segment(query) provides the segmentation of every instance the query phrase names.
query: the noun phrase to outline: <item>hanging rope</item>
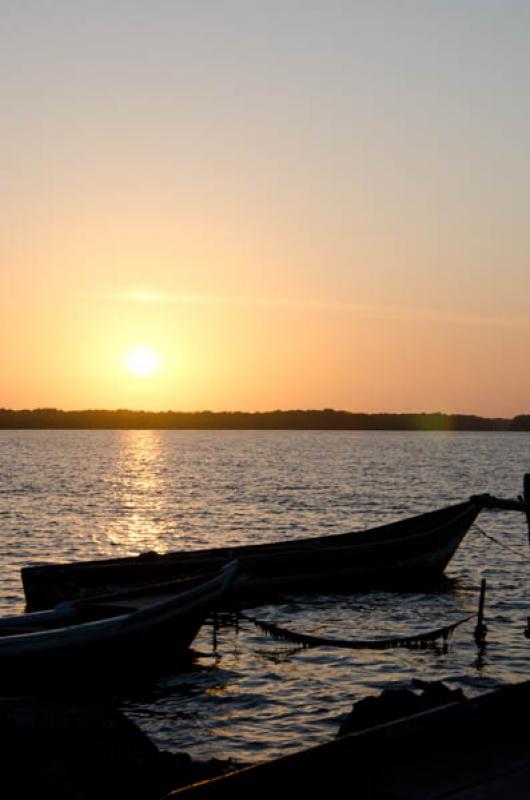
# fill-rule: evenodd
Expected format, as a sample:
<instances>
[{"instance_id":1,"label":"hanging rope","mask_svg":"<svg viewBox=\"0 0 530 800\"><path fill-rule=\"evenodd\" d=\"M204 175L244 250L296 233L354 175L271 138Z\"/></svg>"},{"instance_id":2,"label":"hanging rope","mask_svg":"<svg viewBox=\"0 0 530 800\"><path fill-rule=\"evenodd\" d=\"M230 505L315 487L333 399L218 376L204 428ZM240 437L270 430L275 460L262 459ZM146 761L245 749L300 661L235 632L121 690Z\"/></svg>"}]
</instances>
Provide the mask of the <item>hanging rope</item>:
<instances>
[{"instance_id":1,"label":"hanging rope","mask_svg":"<svg viewBox=\"0 0 530 800\"><path fill-rule=\"evenodd\" d=\"M431 646L439 639L447 640L457 627L475 617L477 614L472 614L449 625L430 631L403 637L394 637L385 639L369 640L346 640L322 637L298 633L269 622L240 613L240 618L251 623L273 638L294 643L306 648L317 647L330 647L350 649L386 649L402 647L410 648Z\"/></svg>"},{"instance_id":2,"label":"hanging rope","mask_svg":"<svg viewBox=\"0 0 530 800\"><path fill-rule=\"evenodd\" d=\"M490 534L487 533L478 523L474 522L472 527L479 533L502 548L516 555L520 560L524 561L528 561L529 559L516 550L505 543L499 540Z\"/></svg>"}]
</instances>

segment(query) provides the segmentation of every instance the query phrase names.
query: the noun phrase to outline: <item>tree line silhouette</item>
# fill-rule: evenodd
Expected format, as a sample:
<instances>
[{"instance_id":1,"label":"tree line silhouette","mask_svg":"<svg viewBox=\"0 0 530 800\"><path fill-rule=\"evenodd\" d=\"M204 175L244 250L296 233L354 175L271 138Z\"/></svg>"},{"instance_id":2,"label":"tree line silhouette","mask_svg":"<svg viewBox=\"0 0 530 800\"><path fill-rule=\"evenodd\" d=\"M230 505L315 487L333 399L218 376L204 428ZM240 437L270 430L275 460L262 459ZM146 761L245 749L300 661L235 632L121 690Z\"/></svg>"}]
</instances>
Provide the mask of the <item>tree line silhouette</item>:
<instances>
[{"instance_id":1,"label":"tree line silhouette","mask_svg":"<svg viewBox=\"0 0 530 800\"><path fill-rule=\"evenodd\" d=\"M472 415L433 413L355 413L347 411L330 409L316 410L278 410L266 412L218 412L206 411L184 412L170 411L156 412L121 409L113 410L90 410L68 411L52 408L40 408L28 410L16 410L1 408L0 413L0 429L101 429L252 430L392 430L415 431L530 431L530 415L519 415L511 419L489 418Z\"/></svg>"}]
</instances>

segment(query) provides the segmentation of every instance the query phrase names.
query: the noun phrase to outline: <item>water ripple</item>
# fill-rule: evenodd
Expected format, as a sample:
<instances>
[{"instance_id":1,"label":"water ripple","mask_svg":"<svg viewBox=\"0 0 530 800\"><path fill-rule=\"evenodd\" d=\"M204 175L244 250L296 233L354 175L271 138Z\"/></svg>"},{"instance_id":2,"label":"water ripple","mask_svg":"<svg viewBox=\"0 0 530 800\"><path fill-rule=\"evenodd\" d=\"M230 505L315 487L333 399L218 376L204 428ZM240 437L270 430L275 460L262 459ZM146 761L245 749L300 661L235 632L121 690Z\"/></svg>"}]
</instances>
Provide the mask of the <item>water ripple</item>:
<instances>
[{"instance_id":1,"label":"water ripple","mask_svg":"<svg viewBox=\"0 0 530 800\"><path fill-rule=\"evenodd\" d=\"M81 559L283 539L360 529L465 499L469 494L487 491L506 496L516 496L528 465L529 434L312 432L86 431L1 431L0 436L0 553L2 560L0 604L3 612L21 610L23 599L18 569L35 562ZM173 750L187 750L199 757L215 756L254 760L276 756L332 737L353 700L378 691L390 683L406 686L412 677L443 679L472 693L527 677L529 641L522 636L528 610L528 543L524 517L513 514L487 512L480 517L481 527L520 554L520 558L471 530L448 569L452 581L445 592L422 594L365 593L295 598L281 606L265 606L252 613L288 628L329 637L358 638L406 634L442 625L475 610L481 576L488 577L487 617L489 641L480 652L473 642L473 622L459 628L449 646L423 650L347 651L335 648L303 650L273 641L245 622L238 632L228 626L216 632L217 649L214 653L212 627L204 626L194 645L198 653L190 672L166 677L142 687L121 705L161 746Z\"/></svg>"}]
</instances>

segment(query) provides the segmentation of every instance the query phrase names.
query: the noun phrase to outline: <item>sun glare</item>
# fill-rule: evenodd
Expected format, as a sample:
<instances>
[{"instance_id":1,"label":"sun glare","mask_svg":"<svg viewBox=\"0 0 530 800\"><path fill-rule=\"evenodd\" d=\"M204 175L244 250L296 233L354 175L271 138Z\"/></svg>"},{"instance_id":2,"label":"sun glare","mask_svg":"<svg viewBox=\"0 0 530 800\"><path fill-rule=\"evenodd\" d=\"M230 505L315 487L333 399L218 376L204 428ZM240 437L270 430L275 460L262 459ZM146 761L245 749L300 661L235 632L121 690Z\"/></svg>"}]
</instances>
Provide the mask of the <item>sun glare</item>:
<instances>
[{"instance_id":1,"label":"sun glare","mask_svg":"<svg viewBox=\"0 0 530 800\"><path fill-rule=\"evenodd\" d=\"M124 360L125 367L132 373L138 377L147 377L153 374L159 368L161 361L160 355L148 348L142 347L131 351Z\"/></svg>"}]
</instances>

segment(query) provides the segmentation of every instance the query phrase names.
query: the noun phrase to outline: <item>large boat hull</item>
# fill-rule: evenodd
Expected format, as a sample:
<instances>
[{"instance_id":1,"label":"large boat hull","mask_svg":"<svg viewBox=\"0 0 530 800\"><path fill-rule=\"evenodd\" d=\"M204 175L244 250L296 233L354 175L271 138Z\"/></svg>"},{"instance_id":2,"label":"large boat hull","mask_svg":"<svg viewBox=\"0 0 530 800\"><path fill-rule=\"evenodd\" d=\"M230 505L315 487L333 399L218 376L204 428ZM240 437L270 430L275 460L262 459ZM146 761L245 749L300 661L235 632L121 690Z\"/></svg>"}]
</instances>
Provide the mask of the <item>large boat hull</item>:
<instances>
[{"instance_id":1,"label":"large boat hull","mask_svg":"<svg viewBox=\"0 0 530 800\"><path fill-rule=\"evenodd\" d=\"M245 604L262 600L274 600L278 595L327 589L355 591L366 588L389 588L425 584L440 576L483 506L472 500L364 531L263 544L176 552L163 555L146 554L135 557L61 564L51 564L28 567L21 571L28 610L48 608L65 599L122 590L130 587L212 573L236 558L240 566L237 577L226 597L233 604Z\"/></svg>"}]
</instances>

